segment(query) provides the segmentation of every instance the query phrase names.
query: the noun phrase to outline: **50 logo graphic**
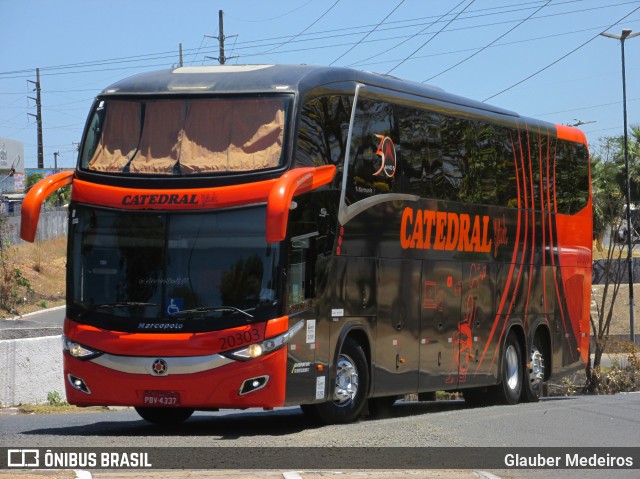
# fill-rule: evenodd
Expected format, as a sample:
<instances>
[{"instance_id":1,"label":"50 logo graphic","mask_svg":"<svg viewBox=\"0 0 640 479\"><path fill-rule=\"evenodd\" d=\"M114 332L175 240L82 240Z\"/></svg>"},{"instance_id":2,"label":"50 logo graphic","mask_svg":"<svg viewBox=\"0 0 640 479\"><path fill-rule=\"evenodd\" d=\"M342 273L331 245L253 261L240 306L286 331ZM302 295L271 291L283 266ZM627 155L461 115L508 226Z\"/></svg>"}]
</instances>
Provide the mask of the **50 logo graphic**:
<instances>
[{"instance_id":1,"label":"50 logo graphic","mask_svg":"<svg viewBox=\"0 0 640 479\"><path fill-rule=\"evenodd\" d=\"M372 175L377 176L383 172L386 176L390 178L394 176L396 171L396 152L394 144L390 137L382 135L376 134L374 135L381 140L377 148L376 153L381 159L381 163L380 168Z\"/></svg>"}]
</instances>

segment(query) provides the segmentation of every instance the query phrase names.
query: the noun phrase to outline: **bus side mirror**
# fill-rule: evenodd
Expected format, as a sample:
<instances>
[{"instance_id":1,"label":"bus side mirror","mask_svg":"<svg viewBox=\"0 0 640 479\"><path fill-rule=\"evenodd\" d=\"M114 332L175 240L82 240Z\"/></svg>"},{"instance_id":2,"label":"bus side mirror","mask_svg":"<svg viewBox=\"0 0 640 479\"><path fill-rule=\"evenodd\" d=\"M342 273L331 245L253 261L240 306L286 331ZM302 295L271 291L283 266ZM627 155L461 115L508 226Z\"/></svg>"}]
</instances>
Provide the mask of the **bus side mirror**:
<instances>
[{"instance_id":1,"label":"bus side mirror","mask_svg":"<svg viewBox=\"0 0 640 479\"><path fill-rule=\"evenodd\" d=\"M287 171L274 185L269 194L267 204L266 231L266 241L271 243L285 240L289 213L294 195L310 191L331 182L335 176L336 168L333 164L319 167L304 167Z\"/></svg>"},{"instance_id":2,"label":"bus side mirror","mask_svg":"<svg viewBox=\"0 0 640 479\"><path fill-rule=\"evenodd\" d=\"M65 171L50 176L40 181L33 186L26 195L22 205L21 218L20 236L24 241L33 242L35 238L39 217L42 205L46 198L57 190L66 186L72 184L74 171Z\"/></svg>"}]
</instances>

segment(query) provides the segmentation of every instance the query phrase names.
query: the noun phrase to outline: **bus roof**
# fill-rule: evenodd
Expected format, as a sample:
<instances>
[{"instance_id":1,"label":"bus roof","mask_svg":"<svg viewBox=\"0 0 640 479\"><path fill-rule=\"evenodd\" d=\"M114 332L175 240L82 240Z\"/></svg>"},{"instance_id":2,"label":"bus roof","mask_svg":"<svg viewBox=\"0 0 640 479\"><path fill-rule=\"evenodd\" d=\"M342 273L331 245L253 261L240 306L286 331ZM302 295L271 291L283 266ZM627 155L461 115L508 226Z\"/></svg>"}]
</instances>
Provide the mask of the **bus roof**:
<instances>
[{"instance_id":1,"label":"bus roof","mask_svg":"<svg viewBox=\"0 0 640 479\"><path fill-rule=\"evenodd\" d=\"M507 116L518 117L517 113L481 102L450 94L439 88L403 80L390 76L347 68L304 65L221 65L217 66L183 67L139 74L120 81L103 90L102 95L113 95L218 94L280 92L298 93L304 95L313 89L338 83L355 82L432 99Z\"/></svg>"}]
</instances>

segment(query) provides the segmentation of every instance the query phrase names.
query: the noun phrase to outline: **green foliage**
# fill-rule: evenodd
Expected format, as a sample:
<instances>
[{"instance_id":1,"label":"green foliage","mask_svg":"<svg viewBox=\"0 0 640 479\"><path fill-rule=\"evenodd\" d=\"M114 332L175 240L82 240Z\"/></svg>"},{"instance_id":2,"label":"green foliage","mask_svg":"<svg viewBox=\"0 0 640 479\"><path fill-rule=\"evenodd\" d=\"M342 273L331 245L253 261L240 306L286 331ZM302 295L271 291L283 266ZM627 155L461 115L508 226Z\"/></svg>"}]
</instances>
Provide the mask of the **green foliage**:
<instances>
[{"instance_id":1,"label":"green foliage","mask_svg":"<svg viewBox=\"0 0 640 479\"><path fill-rule=\"evenodd\" d=\"M25 192L27 192L37 183L44 178L43 174L39 173L33 173L29 175L28 175L25 180Z\"/></svg>"},{"instance_id":2,"label":"green foliage","mask_svg":"<svg viewBox=\"0 0 640 479\"><path fill-rule=\"evenodd\" d=\"M4 218L0 218L0 307L11 313L15 313L17 307L20 303L24 303L26 299L33 296L34 292L29 281L24 275L21 269L15 267L10 259L9 252L9 244L4 238L4 230L5 222Z\"/></svg>"},{"instance_id":3,"label":"green foliage","mask_svg":"<svg viewBox=\"0 0 640 479\"><path fill-rule=\"evenodd\" d=\"M71 186L67 186L57 190L50 195L46 200L46 204L53 207L56 206L62 206L69 203L70 199L71 191Z\"/></svg>"},{"instance_id":4,"label":"green foliage","mask_svg":"<svg viewBox=\"0 0 640 479\"><path fill-rule=\"evenodd\" d=\"M69 404L62 397L58 391L51 391L47 393L47 404L50 406L65 406Z\"/></svg>"},{"instance_id":5,"label":"green foliage","mask_svg":"<svg viewBox=\"0 0 640 479\"><path fill-rule=\"evenodd\" d=\"M49 206L61 206L69 203L71 191L71 186L66 186L55 191L46 199L45 203ZM25 191L29 191L33 186L44 178L43 173L32 173L26 177L25 184Z\"/></svg>"},{"instance_id":6,"label":"green foliage","mask_svg":"<svg viewBox=\"0 0 640 479\"><path fill-rule=\"evenodd\" d=\"M623 135L618 136L601 138L598 147L591 151L591 165L594 224L594 233L597 237L601 237L609 226L615 226L617 231L618 224L625 210L626 200L625 194L626 184ZM640 203L640 125L632 126L628 136L629 152L629 172L631 187L631 203Z\"/></svg>"}]
</instances>

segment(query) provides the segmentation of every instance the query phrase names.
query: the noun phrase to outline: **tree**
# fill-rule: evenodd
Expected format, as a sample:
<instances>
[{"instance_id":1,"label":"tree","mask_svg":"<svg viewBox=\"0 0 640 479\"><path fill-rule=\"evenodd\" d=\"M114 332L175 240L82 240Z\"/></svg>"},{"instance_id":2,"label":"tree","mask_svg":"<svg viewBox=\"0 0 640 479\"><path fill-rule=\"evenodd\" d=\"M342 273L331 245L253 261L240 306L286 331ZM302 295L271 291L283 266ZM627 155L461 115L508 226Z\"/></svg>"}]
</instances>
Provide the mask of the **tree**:
<instances>
[{"instance_id":1,"label":"tree","mask_svg":"<svg viewBox=\"0 0 640 479\"><path fill-rule=\"evenodd\" d=\"M57 190L46 199L46 204L50 206L62 206L69 203L71 189L70 185L65 187ZM41 173L32 173L26 177L25 184L25 192L28 192L35 184L44 179L44 175Z\"/></svg>"},{"instance_id":2,"label":"tree","mask_svg":"<svg viewBox=\"0 0 640 479\"><path fill-rule=\"evenodd\" d=\"M597 241L598 251L596 258L600 267L599 273L603 279L601 296L593 295L596 308L596 317L592 314L591 323L595 344L594 358L592 367L595 371L600 365L602 356L607 347L611 323L614 317L614 308L626 270L625 258L627 254L624 242L620 242L619 233L624 221L624 214L626 210L624 154L623 137L605 137L600 140L600 147L591 153L591 163L594 235ZM638 174L640 167L640 126L633 126L629 141L629 161L631 178L639 178ZM589 371L587 389L595 392L600 375ZM606 237L610 238L608 244L603 248L603 240ZM632 182L632 189L640 186L637 181ZM640 200L640 195L634 196L632 192L632 199Z\"/></svg>"},{"instance_id":3,"label":"tree","mask_svg":"<svg viewBox=\"0 0 640 479\"><path fill-rule=\"evenodd\" d=\"M25 182L25 192L27 192L37 183L45 177L42 173L31 173L26 177Z\"/></svg>"}]
</instances>

